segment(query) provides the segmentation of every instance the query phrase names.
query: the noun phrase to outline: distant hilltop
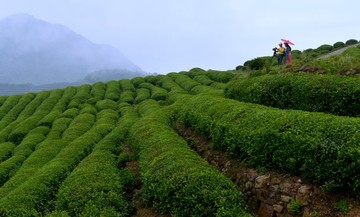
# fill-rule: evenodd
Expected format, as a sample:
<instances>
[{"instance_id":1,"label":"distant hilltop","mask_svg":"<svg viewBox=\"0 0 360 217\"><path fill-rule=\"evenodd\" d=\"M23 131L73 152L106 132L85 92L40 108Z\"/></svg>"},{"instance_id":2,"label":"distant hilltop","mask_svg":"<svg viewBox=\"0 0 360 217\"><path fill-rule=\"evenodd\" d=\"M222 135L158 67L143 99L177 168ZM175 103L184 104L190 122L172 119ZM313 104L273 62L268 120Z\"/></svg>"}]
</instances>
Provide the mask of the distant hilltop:
<instances>
[{"instance_id":1,"label":"distant hilltop","mask_svg":"<svg viewBox=\"0 0 360 217\"><path fill-rule=\"evenodd\" d=\"M145 74L143 70L132 62L118 50L108 45L95 44L84 37L74 32L65 26L57 24L51 24L27 14L16 14L7 17L0 21L0 79L1 83L11 83L18 84L22 83L37 84L35 85L43 84L65 82L76 82L82 80L97 71L111 70L124 71L129 75L139 76Z\"/></svg>"}]
</instances>

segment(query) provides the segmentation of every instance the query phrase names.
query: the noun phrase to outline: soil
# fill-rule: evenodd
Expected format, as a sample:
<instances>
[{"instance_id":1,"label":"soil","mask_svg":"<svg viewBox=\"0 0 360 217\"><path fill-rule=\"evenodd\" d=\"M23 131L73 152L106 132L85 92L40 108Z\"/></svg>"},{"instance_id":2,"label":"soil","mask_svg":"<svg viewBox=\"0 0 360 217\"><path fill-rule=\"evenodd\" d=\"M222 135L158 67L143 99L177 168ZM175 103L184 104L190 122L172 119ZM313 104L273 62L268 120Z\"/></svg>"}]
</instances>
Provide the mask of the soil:
<instances>
[{"instance_id":1,"label":"soil","mask_svg":"<svg viewBox=\"0 0 360 217\"><path fill-rule=\"evenodd\" d=\"M133 194L133 200L135 207L134 214L131 216L136 217L171 217L171 215L167 214L163 214L153 208L144 202L139 194L138 194L141 190L142 186L142 182L141 182L139 165L138 161L134 160L133 160L131 156L133 155L132 151L129 145L125 144L125 150L130 159L126 164L126 168L130 170L133 175L135 179L137 184L135 187Z\"/></svg>"},{"instance_id":2,"label":"soil","mask_svg":"<svg viewBox=\"0 0 360 217\"><path fill-rule=\"evenodd\" d=\"M336 194L329 194L322 191L321 187L313 183L305 183L315 189L315 196L316 200L312 200L308 207L302 210L302 216L311 217L360 217L360 201L353 198L346 193ZM203 158L223 172L235 182L236 177L248 175L252 173L259 173L256 169L243 167L241 163L234 159L229 158L224 152L212 149L210 146L212 142L197 134L190 128L186 128L182 125L178 123L177 126L177 130L180 135L191 144L192 148L198 152ZM299 182L303 182L300 177L292 176L286 174L271 172L271 175L295 184ZM342 211L334 205L340 201L346 201L348 207L348 211ZM251 203L256 203L253 201L247 201L250 208L254 216L258 216L258 207ZM291 215L283 215L286 216L293 216Z\"/></svg>"}]
</instances>

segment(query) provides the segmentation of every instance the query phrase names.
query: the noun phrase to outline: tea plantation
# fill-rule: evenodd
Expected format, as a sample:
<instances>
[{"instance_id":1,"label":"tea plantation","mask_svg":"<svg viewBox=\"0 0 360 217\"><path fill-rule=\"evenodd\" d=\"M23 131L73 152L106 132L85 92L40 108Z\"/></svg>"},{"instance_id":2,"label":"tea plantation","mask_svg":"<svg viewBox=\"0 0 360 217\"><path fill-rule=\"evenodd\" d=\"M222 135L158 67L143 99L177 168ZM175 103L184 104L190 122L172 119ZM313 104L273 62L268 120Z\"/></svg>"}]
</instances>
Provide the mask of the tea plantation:
<instances>
[{"instance_id":1,"label":"tea plantation","mask_svg":"<svg viewBox=\"0 0 360 217\"><path fill-rule=\"evenodd\" d=\"M139 161L142 187L139 196L158 211L176 216L250 216L243 195L231 180L197 154L176 131L174 125L177 120L214 142L214 147L225 152L252 167L260 167L300 176L324 186L329 192L345 189L360 199L360 118L360 80L354 78L304 74L299 73L265 75L253 77L241 76L235 71L206 71L196 68L186 72L174 73L84 85L26 94L0 97L0 216L132 216L134 212L133 191L137 181L126 166L129 160ZM133 152L131 156L125 151L127 145Z\"/></svg>"}]
</instances>

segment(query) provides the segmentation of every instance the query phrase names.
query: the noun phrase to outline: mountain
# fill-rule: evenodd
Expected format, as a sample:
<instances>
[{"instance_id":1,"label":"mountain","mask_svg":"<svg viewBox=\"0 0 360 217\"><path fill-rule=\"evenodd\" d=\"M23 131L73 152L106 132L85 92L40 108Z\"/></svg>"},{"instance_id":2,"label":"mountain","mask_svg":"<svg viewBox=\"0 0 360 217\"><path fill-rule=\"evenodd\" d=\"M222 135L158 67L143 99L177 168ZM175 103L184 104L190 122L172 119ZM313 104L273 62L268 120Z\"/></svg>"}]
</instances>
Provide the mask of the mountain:
<instances>
[{"instance_id":1,"label":"mountain","mask_svg":"<svg viewBox=\"0 0 360 217\"><path fill-rule=\"evenodd\" d=\"M118 50L108 45L102 45L93 43L87 39L62 25L49 23L35 18L26 14L14 14L0 21L0 79L1 83L22 83L41 84L65 82L75 82L83 79L88 75L96 71L114 69L133 72L137 75L141 73L145 74L141 69L127 58Z\"/></svg>"},{"instance_id":2,"label":"mountain","mask_svg":"<svg viewBox=\"0 0 360 217\"><path fill-rule=\"evenodd\" d=\"M131 71L123 70L101 70L92 73L86 76L81 82L84 83L94 83L98 81L104 82L112 80L119 80L128 78L133 77L140 76L140 77L144 75L140 73L135 73Z\"/></svg>"}]
</instances>

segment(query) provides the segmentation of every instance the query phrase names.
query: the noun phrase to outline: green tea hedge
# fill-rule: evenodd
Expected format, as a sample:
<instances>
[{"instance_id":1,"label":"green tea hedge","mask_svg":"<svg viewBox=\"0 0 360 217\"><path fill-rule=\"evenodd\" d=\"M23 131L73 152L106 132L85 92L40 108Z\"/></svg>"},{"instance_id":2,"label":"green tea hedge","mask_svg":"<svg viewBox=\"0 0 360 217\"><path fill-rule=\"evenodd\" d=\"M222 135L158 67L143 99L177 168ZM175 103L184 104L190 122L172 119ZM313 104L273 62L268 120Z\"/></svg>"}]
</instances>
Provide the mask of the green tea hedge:
<instances>
[{"instance_id":1,"label":"green tea hedge","mask_svg":"<svg viewBox=\"0 0 360 217\"><path fill-rule=\"evenodd\" d=\"M225 96L234 99L241 101L255 103L285 109L293 109L317 112L323 112L346 116L359 116L360 112L360 80L356 78L326 75L303 74L295 73L289 73L289 74L267 75L255 77L235 79L229 83L225 90Z\"/></svg>"},{"instance_id":2,"label":"green tea hedge","mask_svg":"<svg viewBox=\"0 0 360 217\"><path fill-rule=\"evenodd\" d=\"M234 184L220 172L211 166L194 151L190 149L185 140L178 135L169 125L171 115L160 108L160 106L154 100L148 100L143 102L139 106L139 112L143 117L136 122L130 130L130 143L135 150L139 150L139 157L141 176L144 184L142 193L143 197L155 207L163 212L167 212L179 216L251 216L245 212L245 205L242 194L238 190Z\"/></svg>"},{"instance_id":3,"label":"green tea hedge","mask_svg":"<svg viewBox=\"0 0 360 217\"><path fill-rule=\"evenodd\" d=\"M308 180L313 181L325 186L328 190L345 189L351 190L354 195L360 198L360 119L336 116L322 113L315 113L292 110L283 110L247 103L239 102L234 100L208 96L204 97L200 95L177 101L178 116L185 124L192 127L198 132L212 139L218 148L225 150L232 156L243 160L252 166L275 170L302 176Z\"/></svg>"}]
</instances>

